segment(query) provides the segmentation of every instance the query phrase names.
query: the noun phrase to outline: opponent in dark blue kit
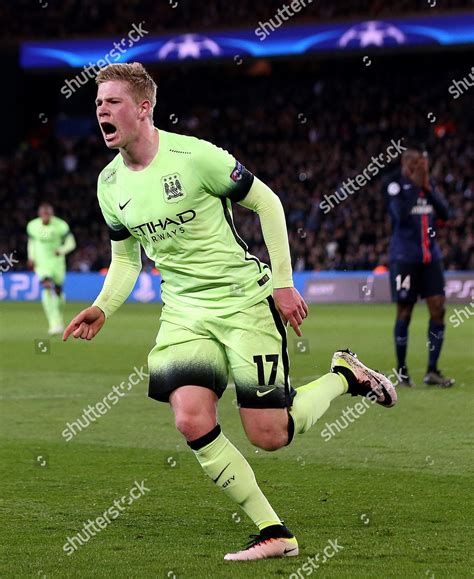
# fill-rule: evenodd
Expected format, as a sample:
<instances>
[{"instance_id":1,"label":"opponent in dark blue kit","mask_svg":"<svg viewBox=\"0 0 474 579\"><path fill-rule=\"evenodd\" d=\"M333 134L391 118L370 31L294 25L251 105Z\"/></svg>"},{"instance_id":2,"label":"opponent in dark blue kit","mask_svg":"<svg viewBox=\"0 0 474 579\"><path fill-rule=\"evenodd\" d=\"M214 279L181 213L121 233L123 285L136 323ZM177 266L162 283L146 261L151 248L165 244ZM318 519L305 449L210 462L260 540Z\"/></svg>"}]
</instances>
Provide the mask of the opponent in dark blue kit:
<instances>
[{"instance_id":1,"label":"opponent in dark blue kit","mask_svg":"<svg viewBox=\"0 0 474 579\"><path fill-rule=\"evenodd\" d=\"M408 339L408 329L414 304L419 297L426 300L430 316L427 347L429 351L428 368L423 382L445 388L454 385L454 379L444 377L437 366L443 341L445 328L444 319L445 309L444 274L440 251L436 242L435 219L448 220L448 205L437 191L434 183L429 177L428 156L423 146L411 146L402 154L401 171L387 182L384 187L387 198L392 225L392 236L390 246L390 271L392 296L397 305L397 317L394 331L400 386L414 386L406 366L406 354Z\"/></svg>"}]
</instances>

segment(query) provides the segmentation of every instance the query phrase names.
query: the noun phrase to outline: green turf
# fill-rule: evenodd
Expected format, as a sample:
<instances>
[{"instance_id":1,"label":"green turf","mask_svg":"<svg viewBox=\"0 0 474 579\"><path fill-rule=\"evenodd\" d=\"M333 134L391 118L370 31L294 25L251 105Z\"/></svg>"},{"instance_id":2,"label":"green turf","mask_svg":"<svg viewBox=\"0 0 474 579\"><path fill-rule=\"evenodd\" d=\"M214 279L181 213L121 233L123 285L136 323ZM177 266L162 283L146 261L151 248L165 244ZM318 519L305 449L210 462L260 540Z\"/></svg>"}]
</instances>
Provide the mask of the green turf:
<instances>
[{"instance_id":1,"label":"green turf","mask_svg":"<svg viewBox=\"0 0 474 579\"><path fill-rule=\"evenodd\" d=\"M354 423L326 443L319 434L327 422L335 421L354 398L340 397L312 431L297 438L291 446L275 453L258 452L245 440L233 402L235 391L228 389L220 404L220 421L226 434L248 457L264 492L300 540L300 558L250 563L224 563L223 554L240 546L254 529L242 513L208 480L174 427L168 406L147 399L145 381L136 386L103 416L68 443L61 434L67 423L81 416L83 407L98 402L137 367L144 365L156 333L159 308L153 305L126 305L92 343L51 341L49 353L41 353L33 341L44 339L44 322L39 304L1 304L1 444L2 484L0 541L3 549L1 577L258 577L288 577L333 539L344 548L312 574L328 577L472 577L472 561L468 559L472 513L472 395L473 345L472 320L449 328L441 365L445 373L457 377L456 386L446 391L420 385L426 359L426 311L422 304L416 309L410 339L409 364L419 388L401 391L399 405L391 410L373 406ZM392 306L314 306L304 325L305 348L289 338L294 386L326 372L333 349L350 345L365 362L388 373L393 365ZM98 517L137 482L145 479L149 491L70 557L62 549L67 537L77 534L85 521ZM68 304L68 316L78 311L78 304ZM308 567L300 571L300 578L308 575Z\"/></svg>"}]
</instances>

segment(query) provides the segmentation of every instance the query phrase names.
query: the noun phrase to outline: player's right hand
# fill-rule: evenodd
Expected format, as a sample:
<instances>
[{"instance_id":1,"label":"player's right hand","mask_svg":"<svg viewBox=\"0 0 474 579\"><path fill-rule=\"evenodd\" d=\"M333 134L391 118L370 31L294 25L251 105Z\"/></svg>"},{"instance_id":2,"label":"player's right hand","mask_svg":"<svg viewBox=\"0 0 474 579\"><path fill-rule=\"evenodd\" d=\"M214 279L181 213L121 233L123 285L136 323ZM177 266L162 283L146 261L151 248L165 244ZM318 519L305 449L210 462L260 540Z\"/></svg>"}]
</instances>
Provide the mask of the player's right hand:
<instances>
[{"instance_id":1,"label":"player's right hand","mask_svg":"<svg viewBox=\"0 0 474 579\"><path fill-rule=\"evenodd\" d=\"M96 306L92 306L82 311L76 316L73 319L66 328L63 334L63 341L66 341L72 333L75 339L79 338L89 340L95 337L102 327L106 320L104 312Z\"/></svg>"},{"instance_id":2,"label":"player's right hand","mask_svg":"<svg viewBox=\"0 0 474 579\"><path fill-rule=\"evenodd\" d=\"M27 263L27 268L32 271L34 268L34 262L32 260L28 260Z\"/></svg>"},{"instance_id":3,"label":"player's right hand","mask_svg":"<svg viewBox=\"0 0 474 579\"><path fill-rule=\"evenodd\" d=\"M284 288L277 288L272 292L276 307L285 325L289 322L298 336L301 337L302 333L299 327L308 315L308 307L304 300L297 290L293 287L288 287Z\"/></svg>"}]
</instances>

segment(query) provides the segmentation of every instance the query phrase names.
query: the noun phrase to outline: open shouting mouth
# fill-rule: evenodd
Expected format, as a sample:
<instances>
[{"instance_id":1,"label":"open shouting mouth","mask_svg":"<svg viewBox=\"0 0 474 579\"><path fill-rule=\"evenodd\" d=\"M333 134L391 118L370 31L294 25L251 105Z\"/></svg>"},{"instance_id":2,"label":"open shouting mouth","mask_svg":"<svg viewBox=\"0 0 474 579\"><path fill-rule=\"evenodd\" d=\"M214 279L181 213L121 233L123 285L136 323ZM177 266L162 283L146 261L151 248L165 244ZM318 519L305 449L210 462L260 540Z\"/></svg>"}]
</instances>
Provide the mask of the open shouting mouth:
<instances>
[{"instance_id":1,"label":"open shouting mouth","mask_svg":"<svg viewBox=\"0 0 474 579\"><path fill-rule=\"evenodd\" d=\"M109 122L104 122L102 123L101 124L101 128L105 139L107 143L108 142L113 141L116 136L117 136L117 131L118 133L116 126Z\"/></svg>"}]
</instances>

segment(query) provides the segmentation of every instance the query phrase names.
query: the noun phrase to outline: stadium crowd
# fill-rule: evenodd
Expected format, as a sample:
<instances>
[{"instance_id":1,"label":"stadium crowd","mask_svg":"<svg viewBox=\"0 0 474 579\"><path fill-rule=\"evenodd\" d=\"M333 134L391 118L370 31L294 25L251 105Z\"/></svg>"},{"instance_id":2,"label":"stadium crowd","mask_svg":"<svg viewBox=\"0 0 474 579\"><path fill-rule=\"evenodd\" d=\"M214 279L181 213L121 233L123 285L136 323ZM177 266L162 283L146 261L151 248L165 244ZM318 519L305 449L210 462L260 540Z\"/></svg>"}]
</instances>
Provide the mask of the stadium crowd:
<instances>
[{"instance_id":1,"label":"stadium crowd","mask_svg":"<svg viewBox=\"0 0 474 579\"><path fill-rule=\"evenodd\" d=\"M12 39L77 37L94 35L101 36L123 35L132 23L145 21L147 30L153 33L184 30L188 31L249 26L258 26L258 22L271 19L286 2L282 0L241 0L234 2L219 0L204 3L193 0L173 0L158 2L151 0L129 0L123 3L112 0L67 0L57 3L44 0L34 3L29 0L18 0L14 2L4 2L0 4L0 22L9 23L2 33L2 41ZM399 0L395 3L388 3L381 0L319 0L312 2L306 1L304 9L292 16L292 22L321 21L359 17L376 18L423 12L431 14L441 11L471 9L473 0L446 0L432 4L424 0Z\"/></svg>"},{"instance_id":2,"label":"stadium crowd","mask_svg":"<svg viewBox=\"0 0 474 579\"><path fill-rule=\"evenodd\" d=\"M357 61L323 64L293 63L267 63L267 74L255 76L231 73L226 80L223 67L214 69L214 76L195 69L173 73L157 71L159 89L155 122L162 129L199 136L229 150L278 194L285 208L294 270L368 269L387 264L390 226L382 190L383 178L398 166L398 158L391 162L364 187L325 213L319 208L324 196L333 194L347 178L359 174L368 164L372 155L382 154L393 139L422 137L431 153L431 173L451 206L451 219L437 231L447 269L474 269L474 158L473 113L468 96L454 100L447 91L450 78L462 77L465 66L453 67L451 61L439 61L436 73L417 60L409 70L407 58L393 66L386 64L371 73ZM52 121L39 133L31 134L10 158L0 158L0 200L3 210L0 215L0 253L16 251L20 269L25 266L26 224L35 214L39 202L46 199L53 204L58 215L68 221L77 239L77 249L69 258L69 269L82 271L97 270L110 264L109 240L95 197L97 175L115 153L107 151L97 128L89 136L76 138L60 137ZM234 213L237 229L254 254L268 261L257 215L235 204ZM435 111L437 119L433 124L427 117L428 111ZM377 83L371 83L372 74L377 74ZM210 90L219 81L219 90Z\"/></svg>"}]
</instances>

